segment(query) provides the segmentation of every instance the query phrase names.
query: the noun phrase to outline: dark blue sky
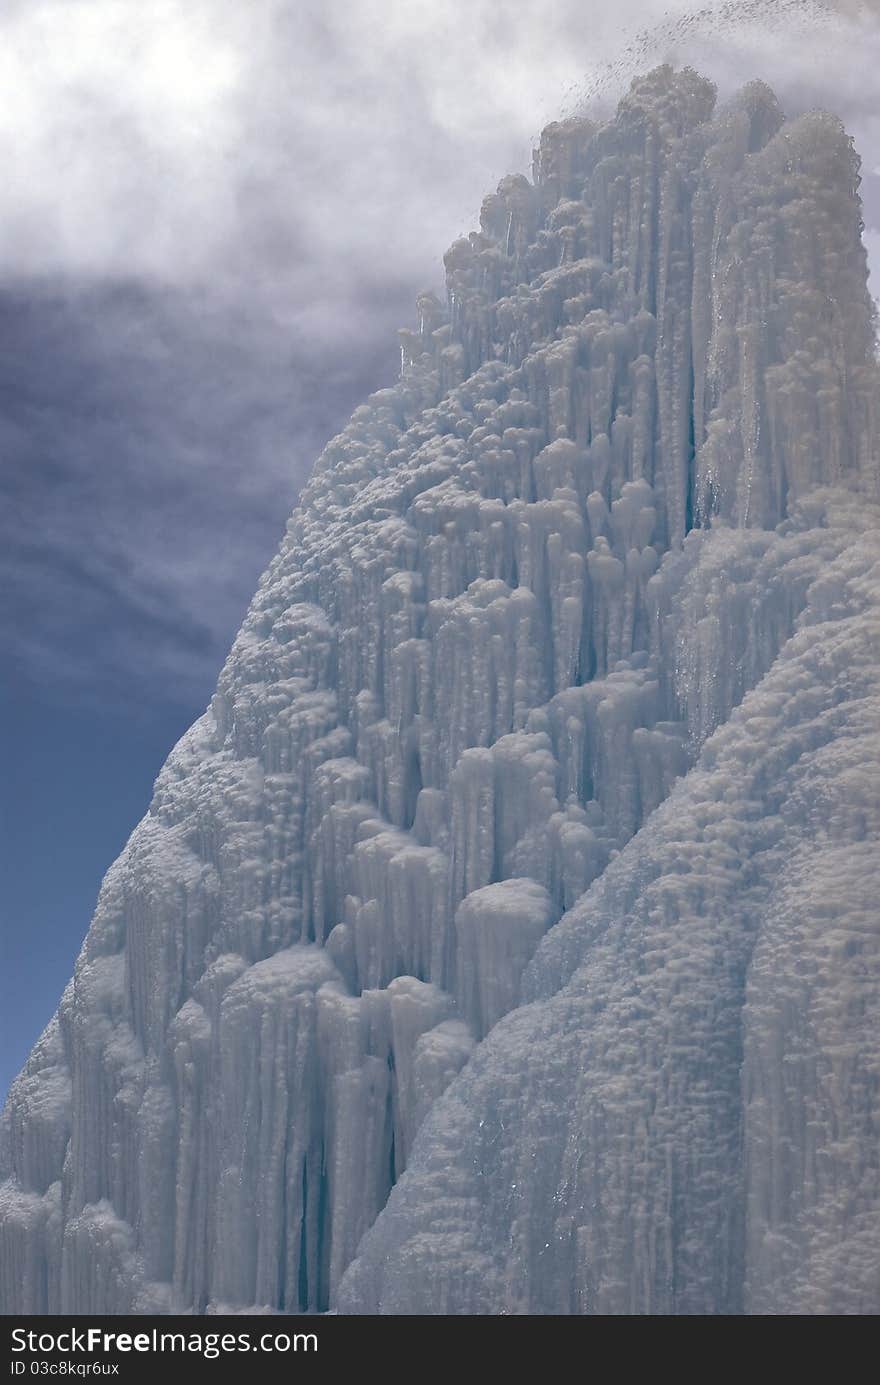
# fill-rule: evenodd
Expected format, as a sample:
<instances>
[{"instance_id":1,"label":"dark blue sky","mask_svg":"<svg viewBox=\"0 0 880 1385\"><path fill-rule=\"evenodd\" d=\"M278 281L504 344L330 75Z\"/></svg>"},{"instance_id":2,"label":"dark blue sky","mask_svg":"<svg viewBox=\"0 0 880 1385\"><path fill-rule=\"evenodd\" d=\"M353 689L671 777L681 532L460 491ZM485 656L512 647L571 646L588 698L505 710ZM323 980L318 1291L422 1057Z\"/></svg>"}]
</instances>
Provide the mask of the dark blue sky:
<instances>
[{"instance_id":1,"label":"dark blue sky","mask_svg":"<svg viewBox=\"0 0 880 1385\"><path fill-rule=\"evenodd\" d=\"M5 767L0 825L4 845L2 962L0 998L4 1020L0 1081L4 1090L26 1057L31 1044L56 1007L90 918L100 879L144 809L153 779L174 739L190 720L190 709L159 706L134 722L121 707L89 708L71 707L65 712L24 689L2 698L2 753Z\"/></svg>"},{"instance_id":2,"label":"dark blue sky","mask_svg":"<svg viewBox=\"0 0 880 1385\"><path fill-rule=\"evenodd\" d=\"M815 104L839 110L862 150L869 247L880 246L880 113L875 102L880 32L872 20L797 26L816 0L756 0L744 25L741 6L722 3L691 19L682 0L622 0L614 8L587 0L443 0L393 7L363 0L49 0L9 0L0 18L0 163L0 649L0 764L0 1096L57 1004L91 915L102 876L149 803L153 778L177 737L203 709L260 573L274 552L296 494L321 447L365 395L397 372L396 327L412 324L415 294L441 284L441 253L475 223L481 197L508 171L525 168L539 128L597 90L613 96L635 71L662 60L691 61L729 89L758 74L772 83L789 112Z\"/></svg>"}]
</instances>

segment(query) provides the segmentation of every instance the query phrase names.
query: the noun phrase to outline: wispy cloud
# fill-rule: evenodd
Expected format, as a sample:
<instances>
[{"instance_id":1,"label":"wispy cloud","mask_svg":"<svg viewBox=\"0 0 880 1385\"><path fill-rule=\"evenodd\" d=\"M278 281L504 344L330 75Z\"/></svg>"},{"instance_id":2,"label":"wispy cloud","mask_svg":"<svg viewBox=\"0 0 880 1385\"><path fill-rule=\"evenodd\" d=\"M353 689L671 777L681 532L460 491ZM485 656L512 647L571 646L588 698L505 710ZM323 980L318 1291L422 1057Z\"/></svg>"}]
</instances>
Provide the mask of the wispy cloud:
<instances>
[{"instance_id":1,"label":"wispy cloud","mask_svg":"<svg viewBox=\"0 0 880 1385\"><path fill-rule=\"evenodd\" d=\"M328 267L334 286L348 283L347 266L381 258L420 271L473 216L488 183L511 164L523 164L539 127L622 58L617 88L632 68L667 57L700 61L729 84L758 66L790 92L805 91L867 117L877 54L869 8L858 3L821 4L811 0L758 0L702 6L623 0L614 7L577 1L441 0L392 6L372 0L123 0L26 0L0 19L0 82L4 91L0 143L4 169L2 267L17 272L150 273L185 281L210 273L258 280L298 300L315 258Z\"/></svg>"},{"instance_id":2,"label":"wispy cloud","mask_svg":"<svg viewBox=\"0 0 880 1385\"><path fill-rule=\"evenodd\" d=\"M261 569L279 540L286 512L324 439L334 430L340 409L350 409L394 364L393 325L406 306L403 294L391 295L373 330L374 360L339 364L331 346L295 338L237 304L204 304L201 294L134 284L80 287L26 281L0 295L0 455L0 581L7 596L0 610L0 634L9 671L38 684L46 695L170 700L188 706L203 700Z\"/></svg>"}]
</instances>

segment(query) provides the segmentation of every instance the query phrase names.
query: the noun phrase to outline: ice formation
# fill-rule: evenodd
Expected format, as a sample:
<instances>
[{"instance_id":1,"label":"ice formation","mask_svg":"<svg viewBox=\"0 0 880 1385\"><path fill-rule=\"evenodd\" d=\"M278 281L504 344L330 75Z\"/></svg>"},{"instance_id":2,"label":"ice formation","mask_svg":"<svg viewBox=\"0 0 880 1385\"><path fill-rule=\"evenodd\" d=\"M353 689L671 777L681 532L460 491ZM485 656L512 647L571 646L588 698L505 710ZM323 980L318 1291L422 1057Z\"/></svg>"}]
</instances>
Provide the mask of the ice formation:
<instances>
[{"instance_id":1,"label":"ice formation","mask_svg":"<svg viewBox=\"0 0 880 1385\"><path fill-rule=\"evenodd\" d=\"M576 118L544 130L530 179L508 176L482 206L481 227L447 253L448 305L423 294L417 330L401 333L401 380L370 398L323 454L229 656L210 708L168 757L147 815L108 874L71 985L8 1098L0 1142L0 1269L4 1312L325 1311L368 1313L865 1313L880 1308L880 931L880 523L875 436L876 372L854 149L837 120L818 113L785 122L770 90L755 82L720 111L710 82L664 67L637 81L607 125Z\"/></svg>"}]
</instances>

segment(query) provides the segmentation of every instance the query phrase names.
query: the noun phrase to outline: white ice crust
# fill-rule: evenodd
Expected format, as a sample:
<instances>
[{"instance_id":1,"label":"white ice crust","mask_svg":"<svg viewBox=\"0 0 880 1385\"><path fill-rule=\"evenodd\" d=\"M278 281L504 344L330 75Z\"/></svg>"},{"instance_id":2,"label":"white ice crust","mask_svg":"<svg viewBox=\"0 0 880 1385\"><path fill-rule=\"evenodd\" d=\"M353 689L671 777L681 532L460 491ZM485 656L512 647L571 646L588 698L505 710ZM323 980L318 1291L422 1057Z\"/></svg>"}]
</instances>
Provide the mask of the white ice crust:
<instances>
[{"instance_id":1,"label":"white ice crust","mask_svg":"<svg viewBox=\"0 0 880 1385\"><path fill-rule=\"evenodd\" d=\"M209 709L168 757L148 812L107 877L70 986L9 1096L0 1132L0 1310L14 1312L679 1313L867 1313L880 1308L880 541L872 316L861 237L857 157L837 120L818 113L785 123L770 90L756 82L720 111L708 81L663 67L637 82L608 125L573 119L543 132L532 179L507 177L484 203L480 229L447 253L448 305L423 294L417 331L401 333L401 380L370 398L324 452L238 635Z\"/></svg>"}]
</instances>

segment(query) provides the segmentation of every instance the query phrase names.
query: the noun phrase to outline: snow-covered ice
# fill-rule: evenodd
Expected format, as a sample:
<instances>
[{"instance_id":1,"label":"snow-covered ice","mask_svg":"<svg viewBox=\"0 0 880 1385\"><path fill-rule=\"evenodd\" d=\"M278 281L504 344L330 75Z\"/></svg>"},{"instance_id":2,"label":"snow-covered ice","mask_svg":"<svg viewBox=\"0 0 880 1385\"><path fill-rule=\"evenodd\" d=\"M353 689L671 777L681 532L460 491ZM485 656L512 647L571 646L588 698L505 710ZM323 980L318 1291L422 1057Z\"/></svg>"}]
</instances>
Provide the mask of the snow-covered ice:
<instances>
[{"instance_id":1,"label":"snow-covered ice","mask_svg":"<svg viewBox=\"0 0 880 1385\"><path fill-rule=\"evenodd\" d=\"M880 1308L880 856L880 504L873 321L861 235L857 156L838 121L820 113L785 122L771 91L754 82L722 110L699 75L662 68L637 81L607 125L576 118L546 128L532 178L506 177L483 205L480 228L446 254L448 303L421 296L416 330L401 332L401 379L370 398L323 454L232 649L210 707L169 756L147 815L108 874L71 985L10 1094L0 1127L0 1291L3 1312L338 1311L352 1313L866 1313Z\"/></svg>"}]
</instances>

